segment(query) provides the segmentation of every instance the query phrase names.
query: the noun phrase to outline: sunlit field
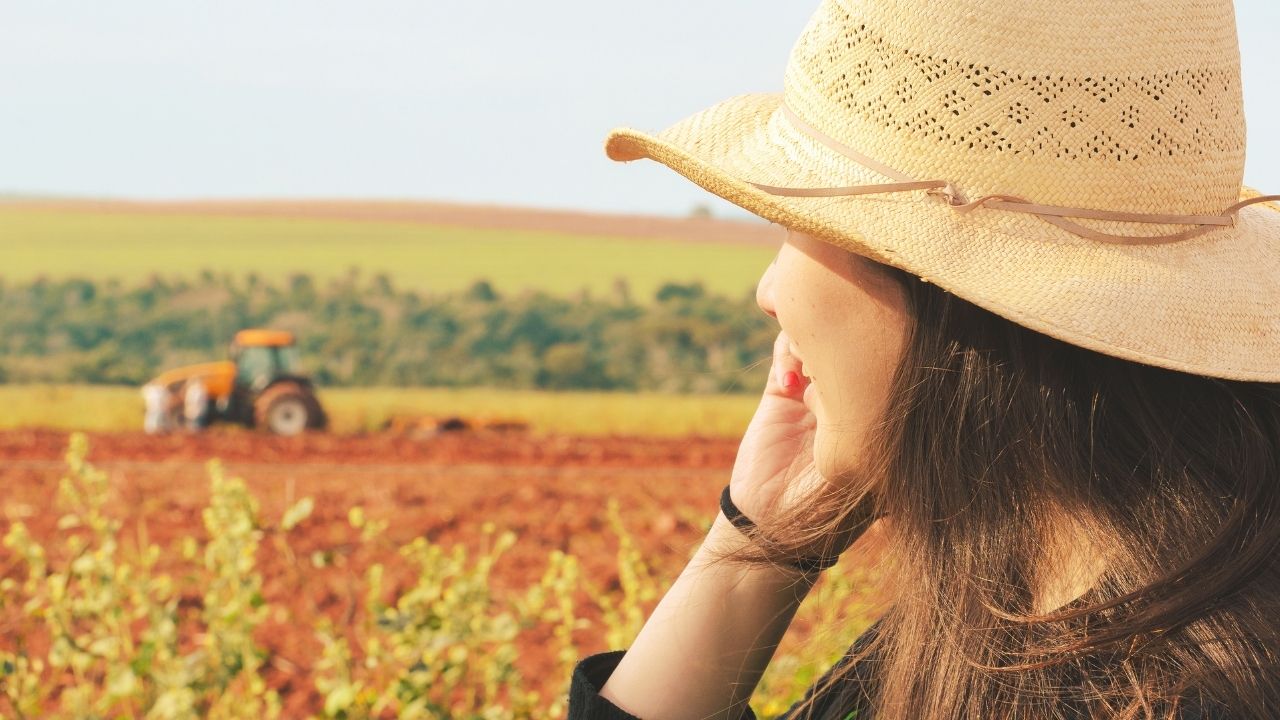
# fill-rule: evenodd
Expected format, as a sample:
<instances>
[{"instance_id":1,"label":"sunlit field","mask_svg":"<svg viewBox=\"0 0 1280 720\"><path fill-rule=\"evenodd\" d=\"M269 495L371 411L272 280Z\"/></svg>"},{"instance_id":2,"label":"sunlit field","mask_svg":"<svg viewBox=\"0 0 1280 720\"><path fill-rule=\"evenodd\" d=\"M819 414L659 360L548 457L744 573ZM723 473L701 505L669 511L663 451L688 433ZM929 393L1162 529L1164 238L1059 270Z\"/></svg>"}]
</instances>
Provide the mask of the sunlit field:
<instances>
[{"instance_id":1,"label":"sunlit field","mask_svg":"<svg viewBox=\"0 0 1280 720\"><path fill-rule=\"evenodd\" d=\"M137 385L0 383L0 478L4 483L0 620L8 630L0 644L0 717L416 717L490 719L563 719L573 663L591 653L626 647L705 531L759 394L659 394L469 388L321 387L318 395L330 418L330 432L283 439L241 428L158 437L142 435L143 401ZM14 209L0 205L0 231L5 251L0 290L17 303L53 285L18 286L36 278L82 277L127 288L155 276L191 279L206 271L275 282L304 272L320 283L359 272L362 288L384 272L399 289L453 294L484 278L507 300L526 287L570 298L583 291L615 300L624 288L636 303L647 303L662 284L701 282L708 292L747 298L776 249L759 244L579 235L549 231L465 229L410 222ZM873 618L869 563L848 563L829 572L795 623L757 694L756 708L772 716L789 706ZM432 434L439 420L458 417L481 431ZM67 328L34 312L33 328ZM59 346L26 360L48 366ZM10 382L24 366L6 358ZM527 432L485 432L511 423ZM115 317L97 323L119 331ZM92 303L111 300L93 289Z\"/></svg>"},{"instance_id":2,"label":"sunlit field","mask_svg":"<svg viewBox=\"0 0 1280 720\"><path fill-rule=\"evenodd\" d=\"M397 286L423 291L448 292L466 288L479 278L487 279L502 293L530 288L561 295L587 291L600 297L612 292L617 278L625 278L636 302L647 301L664 282L702 282L708 291L736 296L749 292L777 249L768 246L582 235L530 230L462 228L403 222L110 212L64 211L0 206L0 237L4 237L4 260L0 278L20 282L42 276L117 279L129 285L155 275L188 277L203 270L241 274L252 272L266 280L277 280L302 271L322 280L346 275L355 267L366 277L385 272Z\"/></svg>"},{"instance_id":3,"label":"sunlit field","mask_svg":"<svg viewBox=\"0 0 1280 720\"><path fill-rule=\"evenodd\" d=\"M380 430L394 416L456 416L489 420L509 419L527 422L532 432L586 436L627 435L648 437L731 436L742 434L759 398L754 395L689 395L524 391L490 389L336 388L320 390L320 396L331 418L333 431L343 433ZM64 430L125 431L142 429L142 400L138 389L120 386L58 385L0 385L0 429L36 427Z\"/></svg>"},{"instance_id":4,"label":"sunlit field","mask_svg":"<svg viewBox=\"0 0 1280 720\"><path fill-rule=\"evenodd\" d=\"M198 453L121 458L79 435L30 452L1 468L7 488L0 558L3 563L0 717L301 718L368 719L392 717L473 720L557 720L564 717L571 670L578 659L603 650L626 649L713 519L715 494L728 472L721 459L705 468L666 464L637 468L565 466L557 470L512 466L375 466L325 455L324 470L274 472L271 464L202 462ZM877 615L875 545L866 543L825 574L799 612L752 700L761 717L775 717L799 697Z\"/></svg>"}]
</instances>

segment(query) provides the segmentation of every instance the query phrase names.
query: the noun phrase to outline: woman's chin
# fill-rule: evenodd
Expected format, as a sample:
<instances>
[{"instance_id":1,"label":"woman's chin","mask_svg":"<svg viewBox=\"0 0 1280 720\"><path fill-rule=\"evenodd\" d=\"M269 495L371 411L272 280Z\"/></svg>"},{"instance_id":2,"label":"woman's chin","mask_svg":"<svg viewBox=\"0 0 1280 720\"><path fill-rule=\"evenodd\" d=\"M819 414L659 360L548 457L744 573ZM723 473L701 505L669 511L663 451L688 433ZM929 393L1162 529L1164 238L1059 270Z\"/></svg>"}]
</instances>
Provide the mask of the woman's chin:
<instances>
[{"instance_id":1,"label":"woman's chin","mask_svg":"<svg viewBox=\"0 0 1280 720\"><path fill-rule=\"evenodd\" d=\"M830 432L826 430L820 422L815 431L813 452L814 466L819 475L829 482L840 476L842 463Z\"/></svg>"},{"instance_id":2,"label":"woman's chin","mask_svg":"<svg viewBox=\"0 0 1280 720\"><path fill-rule=\"evenodd\" d=\"M825 427L822 423L818 423L815 431L813 453L815 470L828 482L841 485L845 484L858 475L858 459L853 452L853 447L847 438L841 438L839 434Z\"/></svg>"}]
</instances>

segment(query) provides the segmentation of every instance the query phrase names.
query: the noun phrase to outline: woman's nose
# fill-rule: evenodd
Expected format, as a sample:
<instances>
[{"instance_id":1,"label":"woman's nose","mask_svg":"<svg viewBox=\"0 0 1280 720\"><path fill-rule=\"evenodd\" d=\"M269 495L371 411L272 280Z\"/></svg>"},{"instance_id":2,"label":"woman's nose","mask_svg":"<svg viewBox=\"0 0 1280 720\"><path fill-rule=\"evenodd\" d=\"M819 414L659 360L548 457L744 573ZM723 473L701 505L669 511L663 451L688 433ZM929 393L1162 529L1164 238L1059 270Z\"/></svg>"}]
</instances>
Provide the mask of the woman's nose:
<instances>
[{"instance_id":1,"label":"woman's nose","mask_svg":"<svg viewBox=\"0 0 1280 720\"><path fill-rule=\"evenodd\" d=\"M761 310L771 317L776 318L776 308L775 308L772 288L773 280L773 272L776 266L776 261L768 266L758 282L756 290L756 301Z\"/></svg>"}]
</instances>

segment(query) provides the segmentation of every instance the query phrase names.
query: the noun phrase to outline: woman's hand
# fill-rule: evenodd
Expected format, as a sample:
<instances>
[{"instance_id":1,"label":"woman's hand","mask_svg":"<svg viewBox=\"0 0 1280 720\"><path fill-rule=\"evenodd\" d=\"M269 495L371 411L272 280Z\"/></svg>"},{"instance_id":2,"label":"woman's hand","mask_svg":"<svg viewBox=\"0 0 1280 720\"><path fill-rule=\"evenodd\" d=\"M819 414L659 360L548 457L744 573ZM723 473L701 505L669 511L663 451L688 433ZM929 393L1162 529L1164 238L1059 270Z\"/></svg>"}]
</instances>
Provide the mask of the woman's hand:
<instances>
[{"instance_id":1,"label":"woman's hand","mask_svg":"<svg viewBox=\"0 0 1280 720\"><path fill-rule=\"evenodd\" d=\"M813 585L813 576L761 565L742 565L723 561L725 553L744 548L743 534L721 515L717 515L704 542L652 613L600 691L600 696L639 718L739 718L802 601ZM799 375L799 363L786 352L788 341L780 335L775 345L773 368L762 401L742 441L730 484L733 501L751 518L777 501L795 482L793 467L802 471L801 477L814 477L811 447L816 420L801 400L805 380ZM785 371L796 373L796 385L783 385Z\"/></svg>"},{"instance_id":2,"label":"woman's hand","mask_svg":"<svg viewBox=\"0 0 1280 720\"><path fill-rule=\"evenodd\" d=\"M744 548L742 533L718 514L706 540L653 612L599 694L637 717L698 718L739 717L802 601L812 587L815 575L763 566L722 562L726 553ZM789 355L786 335L779 335L774 347L773 367L758 409L742 441L729 487L735 504L752 519L764 516L765 511L825 482L814 468L812 442L817 420L801 400L807 382L800 374L800 362ZM786 384L787 372L794 373L795 384Z\"/></svg>"},{"instance_id":3,"label":"woman's hand","mask_svg":"<svg viewBox=\"0 0 1280 720\"><path fill-rule=\"evenodd\" d=\"M735 505L749 518L761 518L767 510L779 510L800 491L811 491L817 483L825 482L817 472L813 461L813 437L817 419L803 401L803 394L810 381L801 374L801 364L789 351L790 341L785 332L779 332L774 344L771 370L759 405L744 435L737 454L730 481L731 495Z\"/></svg>"},{"instance_id":4,"label":"woman's hand","mask_svg":"<svg viewBox=\"0 0 1280 720\"><path fill-rule=\"evenodd\" d=\"M785 512L792 504L809 497L827 483L814 464L813 441L817 423L816 417L802 399L811 382L801 374L801 362L789 353L790 341L785 332L780 332L774 343L772 365L760 403L744 435L737 454L730 482L730 494L735 505L749 518L757 520L773 513ZM854 513L841 526L833 546L843 548L852 543L870 521L869 514Z\"/></svg>"}]
</instances>

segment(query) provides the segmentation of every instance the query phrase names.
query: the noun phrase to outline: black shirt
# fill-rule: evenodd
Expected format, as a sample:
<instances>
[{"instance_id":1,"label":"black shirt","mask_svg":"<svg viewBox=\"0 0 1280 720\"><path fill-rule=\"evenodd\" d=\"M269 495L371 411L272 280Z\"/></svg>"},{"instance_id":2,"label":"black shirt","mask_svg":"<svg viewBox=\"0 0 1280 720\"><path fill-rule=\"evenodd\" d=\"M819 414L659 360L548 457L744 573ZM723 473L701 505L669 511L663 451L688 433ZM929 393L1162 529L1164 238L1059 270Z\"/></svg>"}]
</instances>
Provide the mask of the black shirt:
<instances>
[{"instance_id":1,"label":"black shirt","mask_svg":"<svg viewBox=\"0 0 1280 720\"><path fill-rule=\"evenodd\" d=\"M639 720L598 694L625 653L623 649L589 656L580 661L575 668L572 676L567 716L568 720ZM871 720L872 714L869 700L876 661L873 654L860 660L845 677L817 697L811 715L806 712L803 717L815 720ZM832 675L849 664L855 654L861 653L878 628L878 622L858 638L842 658L830 668L807 690L803 699L792 705L778 720L792 720L797 707L815 694L816 689L824 687ZM755 720L756 716L750 708L745 708L739 720Z\"/></svg>"},{"instance_id":2,"label":"black shirt","mask_svg":"<svg viewBox=\"0 0 1280 720\"><path fill-rule=\"evenodd\" d=\"M877 660L874 653L866 655L839 681L817 696L811 713L796 714L797 708L815 694L817 688L824 688L832 674L847 666L856 654L861 654L879 627L878 621L855 641L846 654L806 691L804 698L792 706L776 720L863 720L871 720L873 713L871 702ZM588 656L577 663L572 676L567 716L567 720L640 720L598 694L625 653L624 649ZM1179 706L1178 720L1230 720L1231 714L1227 708L1203 699L1201 703L1185 702ZM744 709L739 720L757 720L750 707ZM1083 707L1079 707L1078 717L1088 717Z\"/></svg>"}]
</instances>

